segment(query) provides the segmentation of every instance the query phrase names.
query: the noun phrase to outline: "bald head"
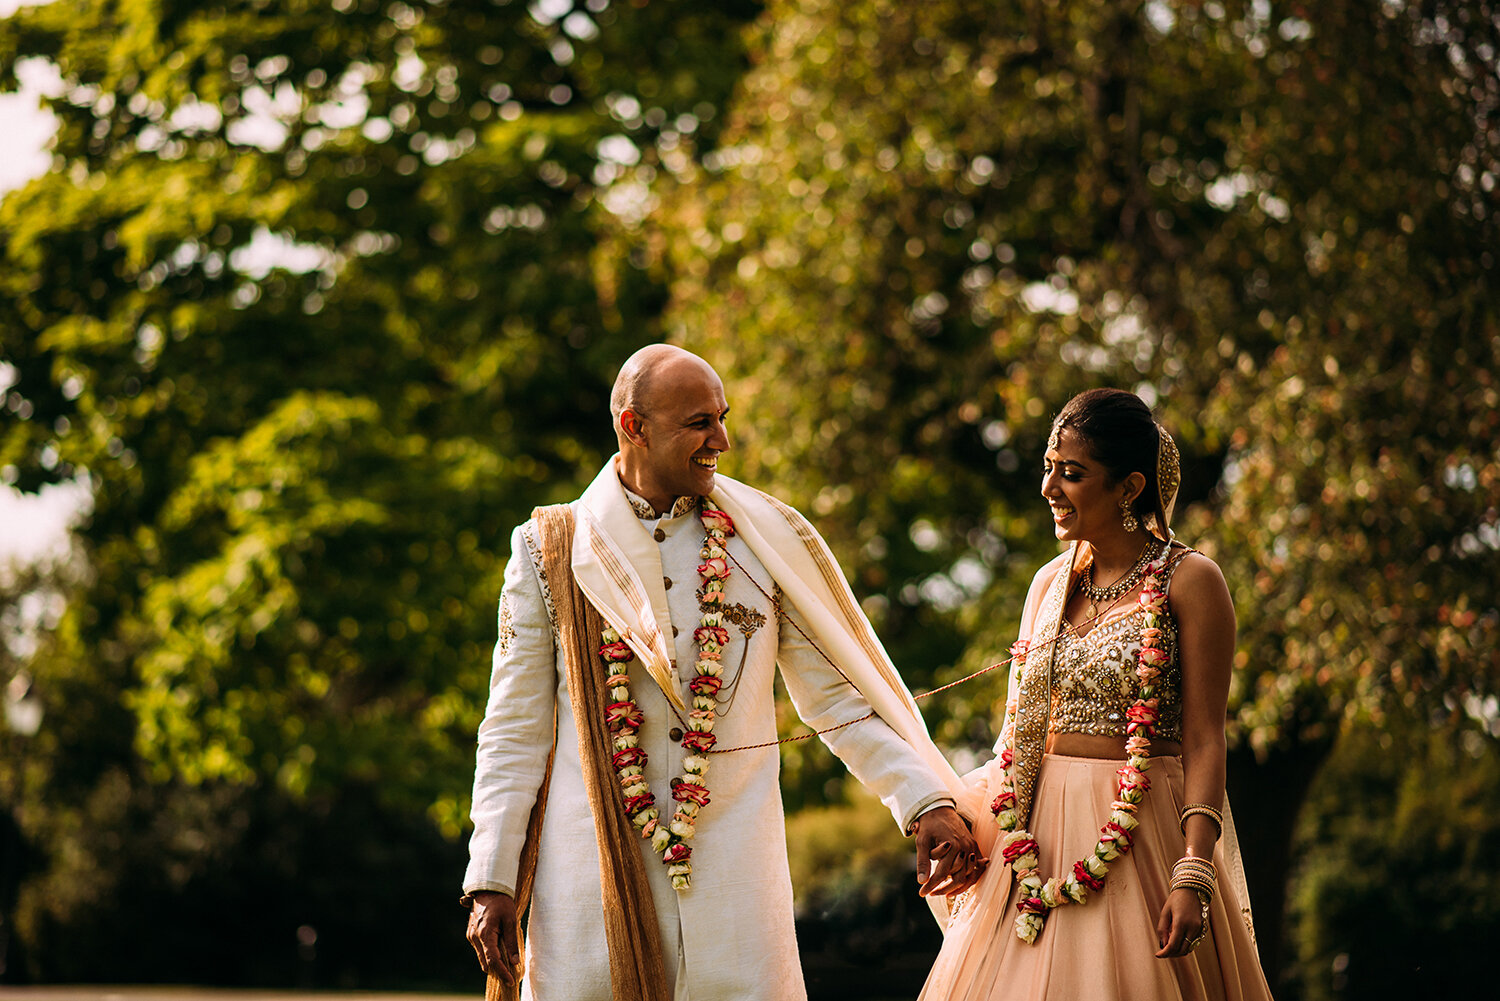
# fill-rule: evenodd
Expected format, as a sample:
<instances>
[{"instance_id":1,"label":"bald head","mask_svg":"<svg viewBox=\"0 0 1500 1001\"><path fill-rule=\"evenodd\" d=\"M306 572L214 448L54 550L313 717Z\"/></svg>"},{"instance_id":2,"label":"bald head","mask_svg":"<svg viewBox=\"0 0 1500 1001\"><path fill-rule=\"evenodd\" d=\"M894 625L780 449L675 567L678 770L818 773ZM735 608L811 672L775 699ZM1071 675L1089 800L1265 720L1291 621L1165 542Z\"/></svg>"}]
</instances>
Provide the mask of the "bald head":
<instances>
[{"instance_id":1,"label":"bald head","mask_svg":"<svg viewBox=\"0 0 1500 1001\"><path fill-rule=\"evenodd\" d=\"M691 352L671 344L653 344L640 349L627 359L620 369L612 389L610 410L617 437L621 434L620 417L627 410L648 416L658 409L656 397L672 391L672 387L685 380L700 381L705 375L718 382L718 376L707 362Z\"/></svg>"},{"instance_id":2,"label":"bald head","mask_svg":"<svg viewBox=\"0 0 1500 1001\"><path fill-rule=\"evenodd\" d=\"M731 448L724 422L729 410L721 380L711 366L694 354L672 345L659 344L640 349L623 364L612 391L611 409L620 450L619 475L624 485L662 512L671 508L674 497L705 496L713 491L719 455Z\"/></svg>"}]
</instances>

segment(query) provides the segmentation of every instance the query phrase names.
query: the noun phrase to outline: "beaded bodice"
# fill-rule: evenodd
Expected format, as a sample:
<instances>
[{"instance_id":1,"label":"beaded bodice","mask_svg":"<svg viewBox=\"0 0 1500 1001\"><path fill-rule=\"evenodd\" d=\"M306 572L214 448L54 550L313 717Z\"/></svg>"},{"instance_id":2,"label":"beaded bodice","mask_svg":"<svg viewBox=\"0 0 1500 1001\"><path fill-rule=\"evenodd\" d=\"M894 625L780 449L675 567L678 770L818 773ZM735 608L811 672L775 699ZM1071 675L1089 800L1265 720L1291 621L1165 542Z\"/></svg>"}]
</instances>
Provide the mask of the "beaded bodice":
<instances>
[{"instance_id":1,"label":"beaded bodice","mask_svg":"<svg viewBox=\"0 0 1500 1001\"><path fill-rule=\"evenodd\" d=\"M1062 630L1054 663L1049 730L1053 733L1076 733L1125 737L1128 723L1126 712L1138 696L1139 682L1135 673L1142 640L1143 611L1137 606L1124 613L1108 617L1080 639L1071 628ZM1164 618L1161 645L1168 658L1158 683L1160 718L1155 732L1158 739L1180 741L1182 737L1181 671L1176 621L1169 612ZM1169 577L1180 559L1169 566L1165 576Z\"/></svg>"}]
</instances>

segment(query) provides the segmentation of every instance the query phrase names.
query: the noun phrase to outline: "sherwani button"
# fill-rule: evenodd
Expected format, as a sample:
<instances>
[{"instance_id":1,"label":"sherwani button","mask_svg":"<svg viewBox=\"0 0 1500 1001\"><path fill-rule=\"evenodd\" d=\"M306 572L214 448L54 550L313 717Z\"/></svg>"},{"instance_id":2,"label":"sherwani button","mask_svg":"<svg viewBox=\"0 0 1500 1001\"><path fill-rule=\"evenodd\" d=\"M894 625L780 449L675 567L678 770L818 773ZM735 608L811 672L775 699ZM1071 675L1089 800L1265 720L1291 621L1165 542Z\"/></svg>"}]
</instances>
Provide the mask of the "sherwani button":
<instances>
[{"instance_id":1,"label":"sherwani button","mask_svg":"<svg viewBox=\"0 0 1500 1001\"><path fill-rule=\"evenodd\" d=\"M684 734L682 729L678 727L674 727L669 730L669 736L672 741L676 742L681 740ZM681 779L674 779L672 784L675 786Z\"/></svg>"},{"instance_id":2,"label":"sherwani button","mask_svg":"<svg viewBox=\"0 0 1500 1001\"><path fill-rule=\"evenodd\" d=\"M672 788L676 788L682 784L683 780L680 776L674 776L671 780L670 784Z\"/></svg>"},{"instance_id":3,"label":"sherwani button","mask_svg":"<svg viewBox=\"0 0 1500 1001\"><path fill-rule=\"evenodd\" d=\"M672 634L675 639L679 634L679 628L674 625L672 627Z\"/></svg>"},{"instance_id":4,"label":"sherwani button","mask_svg":"<svg viewBox=\"0 0 1500 1001\"><path fill-rule=\"evenodd\" d=\"M665 531L658 526L653 533L655 541L660 542L664 540L666 536Z\"/></svg>"},{"instance_id":5,"label":"sherwani button","mask_svg":"<svg viewBox=\"0 0 1500 1001\"><path fill-rule=\"evenodd\" d=\"M665 589L670 590L673 584L673 583L670 577L663 577Z\"/></svg>"}]
</instances>

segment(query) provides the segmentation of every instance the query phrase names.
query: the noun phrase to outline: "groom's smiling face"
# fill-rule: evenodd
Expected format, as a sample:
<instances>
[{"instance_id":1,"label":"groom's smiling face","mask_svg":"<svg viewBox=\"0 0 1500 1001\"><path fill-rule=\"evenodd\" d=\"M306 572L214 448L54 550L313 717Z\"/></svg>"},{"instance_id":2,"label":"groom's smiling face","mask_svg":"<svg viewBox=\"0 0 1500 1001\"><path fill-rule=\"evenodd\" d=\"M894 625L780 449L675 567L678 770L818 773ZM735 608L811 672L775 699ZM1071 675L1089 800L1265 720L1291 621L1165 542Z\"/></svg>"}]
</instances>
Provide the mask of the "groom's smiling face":
<instances>
[{"instance_id":1,"label":"groom's smiling face","mask_svg":"<svg viewBox=\"0 0 1500 1001\"><path fill-rule=\"evenodd\" d=\"M640 493L661 512L678 496L703 496L712 492L718 456L731 448L725 422L729 410L721 380L709 365L692 356L681 356L663 362L651 374L635 415L640 422L639 451Z\"/></svg>"}]
</instances>

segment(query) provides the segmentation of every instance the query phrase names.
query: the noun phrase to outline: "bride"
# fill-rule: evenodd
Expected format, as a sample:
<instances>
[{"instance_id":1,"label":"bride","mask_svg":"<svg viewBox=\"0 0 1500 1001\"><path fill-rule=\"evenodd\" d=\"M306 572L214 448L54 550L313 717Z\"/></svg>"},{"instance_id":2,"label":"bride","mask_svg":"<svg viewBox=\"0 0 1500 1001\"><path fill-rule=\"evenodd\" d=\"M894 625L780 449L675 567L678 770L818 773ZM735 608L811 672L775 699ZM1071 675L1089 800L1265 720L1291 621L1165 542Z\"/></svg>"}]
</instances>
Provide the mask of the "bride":
<instances>
[{"instance_id":1,"label":"bride","mask_svg":"<svg viewBox=\"0 0 1500 1001\"><path fill-rule=\"evenodd\" d=\"M996 758L975 773L994 816L980 840L994 862L976 886L953 898L945 941L921 996L926 999L1262 999L1271 997L1257 957L1235 832L1225 802L1225 715L1235 631L1234 608L1216 563L1173 540L1168 524L1180 477L1176 446L1139 397L1103 388L1075 396L1055 419L1043 463L1042 492L1067 551L1037 572L1027 597Z\"/></svg>"}]
</instances>

